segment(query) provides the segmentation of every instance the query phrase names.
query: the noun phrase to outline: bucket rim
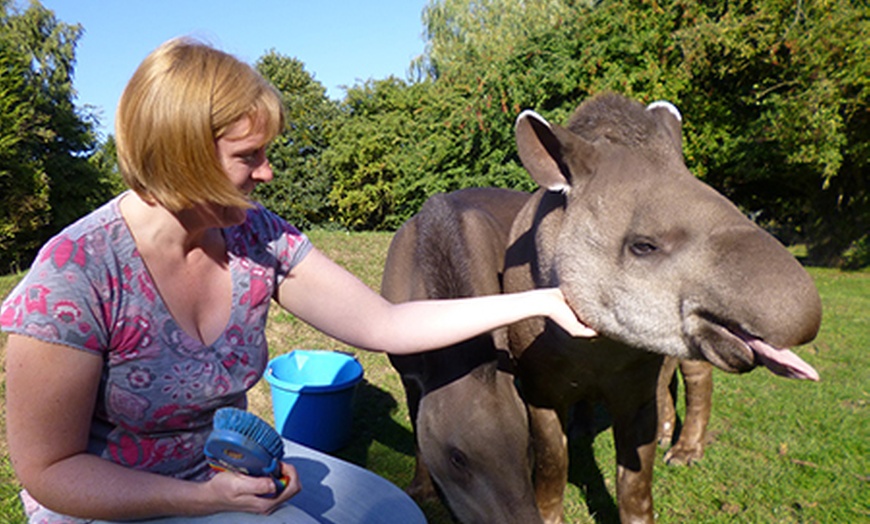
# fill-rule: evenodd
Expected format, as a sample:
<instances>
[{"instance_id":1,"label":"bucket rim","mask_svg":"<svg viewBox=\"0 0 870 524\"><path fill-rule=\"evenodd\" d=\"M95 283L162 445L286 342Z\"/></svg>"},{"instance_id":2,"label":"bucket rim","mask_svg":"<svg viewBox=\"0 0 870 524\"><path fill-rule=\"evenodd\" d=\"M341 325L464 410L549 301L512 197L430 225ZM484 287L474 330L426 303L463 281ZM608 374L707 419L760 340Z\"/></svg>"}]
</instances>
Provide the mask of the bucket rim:
<instances>
[{"instance_id":1,"label":"bucket rim","mask_svg":"<svg viewBox=\"0 0 870 524\"><path fill-rule=\"evenodd\" d=\"M297 393L328 393L352 388L362 379L364 371L362 366L354 354L341 351L333 350L294 349L286 353L273 358L268 363L264 375L265 380L274 388ZM315 355L322 356L327 355L331 358L338 356L344 357L353 367L353 374L348 378L337 383L329 384L307 384L285 380L275 375L274 370L274 365L277 361L292 358L294 354L305 355Z\"/></svg>"}]
</instances>

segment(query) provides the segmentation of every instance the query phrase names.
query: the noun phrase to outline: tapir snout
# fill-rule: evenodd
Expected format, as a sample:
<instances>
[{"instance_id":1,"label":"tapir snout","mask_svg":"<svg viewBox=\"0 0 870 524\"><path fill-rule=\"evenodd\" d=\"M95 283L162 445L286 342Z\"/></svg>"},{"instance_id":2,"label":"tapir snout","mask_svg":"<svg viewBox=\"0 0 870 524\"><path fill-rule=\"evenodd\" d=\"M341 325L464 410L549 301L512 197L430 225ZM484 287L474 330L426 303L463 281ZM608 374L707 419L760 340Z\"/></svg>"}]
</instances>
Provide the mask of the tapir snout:
<instances>
[{"instance_id":1,"label":"tapir snout","mask_svg":"<svg viewBox=\"0 0 870 524\"><path fill-rule=\"evenodd\" d=\"M820 298L811 278L791 254L766 232L751 224L738 227L731 226L714 231L709 238L709 276L700 286L707 297L703 300L685 300L685 330L693 348L698 348L701 356L723 370L734 372L745 372L761 365L782 376L818 380L818 373L787 348L804 344L815 338L821 325L822 311Z\"/></svg>"}]
</instances>

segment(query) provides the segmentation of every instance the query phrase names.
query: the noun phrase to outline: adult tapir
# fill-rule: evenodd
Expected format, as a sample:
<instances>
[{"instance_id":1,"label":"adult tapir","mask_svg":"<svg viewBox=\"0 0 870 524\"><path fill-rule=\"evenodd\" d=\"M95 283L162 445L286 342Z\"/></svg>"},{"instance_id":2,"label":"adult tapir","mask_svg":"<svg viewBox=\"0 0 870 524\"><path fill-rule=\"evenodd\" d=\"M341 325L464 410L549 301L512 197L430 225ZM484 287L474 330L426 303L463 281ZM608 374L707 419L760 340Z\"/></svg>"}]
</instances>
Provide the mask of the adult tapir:
<instances>
[{"instance_id":1,"label":"adult tapir","mask_svg":"<svg viewBox=\"0 0 870 524\"><path fill-rule=\"evenodd\" d=\"M408 491L417 499L435 496L434 480L448 505L459 521L466 524L500 523L533 524L541 521L534 496L527 415L510 371L506 331L502 329L448 348L416 355L389 357L400 374L404 385L417 447L417 471ZM503 259L512 220L531 195L505 189L481 188L436 195L427 200L420 212L403 225L395 235L389 249L382 281L382 295L394 303L418 299L457 298L501 293Z\"/></svg>"},{"instance_id":2,"label":"adult tapir","mask_svg":"<svg viewBox=\"0 0 870 524\"><path fill-rule=\"evenodd\" d=\"M528 406L534 453L536 499L545 522L560 522L568 467L568 455L563 424L570 406L581 399L602 400L612 416L617 462L617 501L622 522L653 522L651 484L656 442L656 381L665 356L705 360L728 372L746 372L762 364L781 376L819 379L814 369L784 348L813 340L821 322L821 301L810 277L781 244L745 217L731 202L693 176L683 164L680 114L672 105L658 102L647 107L616 94L603 94L584 102L563 126L552 124L533 112L523 112L517 119L516 138L521 161L540 187L514 220L505 261L504 287L506 292L558 285L579 317L603 336L595 340L573 339L547 320L531 319L509 327L510 347Z\"/></svg>"}]
</instances>

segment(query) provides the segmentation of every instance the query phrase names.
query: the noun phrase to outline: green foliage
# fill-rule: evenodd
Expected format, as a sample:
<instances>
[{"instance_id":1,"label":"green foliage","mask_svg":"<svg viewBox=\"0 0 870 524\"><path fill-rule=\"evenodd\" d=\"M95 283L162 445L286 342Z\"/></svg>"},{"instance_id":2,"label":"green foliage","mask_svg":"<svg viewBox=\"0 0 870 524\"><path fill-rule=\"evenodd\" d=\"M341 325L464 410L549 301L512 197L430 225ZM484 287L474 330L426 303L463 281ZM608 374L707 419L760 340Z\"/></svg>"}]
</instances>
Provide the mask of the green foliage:
<instances>
[{"instance_id":1,"label":"green foliage","mask_svg":"<svg viewBox=\"0 0 870 524\"><path fill-rule=\"evenodd\" d=\"M268 154L274 173L274 178L271 183L258 187L254 196L269 208L298 226L306 228L314 224L322 224L328 222L335 212L328 198L333 181L330 172L323 168L321 156L329 144L326 127L339 116L336 104L325 97L325 88L306 71L302 62L282 55L272 50L257 61L256 67L282 94L287 117L287 129L270 148Z\"/></svg>"},{"instance_id":2,"label":"green foliage","mask_svg":"<svg viewBox=\"0 0 870 524\"><path fill-rule=\"evenodd\" d=\"M527 0L431 0L422 14L427 43L425 54L410 65L418 80L376 79L350 88L341 104L327 99L323 88L299 61L269 51L256 66L283 94L290 126L269 151L276 180L259 188L254 196L299 226L341 227L356 230L392 230L405 222L431 194L479 185L531 190L535 186L516 158L513 121L522 109L533 108L555 123L565 121L580 101L608 89L645 102L666 99L678 105L684 116L684 152L689 169L730 198L785 243L804 243L813 263L862 268L870 259L870 190L866 176L870 154L870 48L867 3L847 0L744 0L726 3L697 0ZM60 24L36 2L26 13L7 15L9 0L0 0L4 9L0 55L5 74L0 77L0 267L9 267L10 254L18 261L47 234L120 188L109 142L95 150L88 115L76 116L71 83L74 43L81 29Z\"/></svg>"},{"instance_id":3,"label":"green foliage","mask_svg":"<svg viewBox=\"0 0 870 524\"><path fill-rule=\"evenodd\" d=\"M760 213L761 222L780 234L787 241L806 240L811 261L827 265L846 265L846 252L866 242L870 211L870 194L866 178L870 132L868 98L870 79L870 46L866 37L870 28L867 4L840 0L805 2L771 0L741 2L716 9L700 2L685 9L686 26L676 33L684 55L684 66L692 80L685 97L689 121L704 122L703 127L691 129L687 141L691 144L693 161L705 178L750 212Z\"/></svg>"},{"instance_id":4,"label":"green foliage","mask_svg":"<svg viewBox=\"0 0 870 524\"><path fill-rule=\"evenodd\" d=\"M0 206L0 268L9 269L28 263L35 249L60 228L92 209L112 193L104 173L87 161L96 145L91 116L78 112L74 105L75 92L72 83L75 45L83 28L58 22L51 11L34 2L23 13L11 10L11 0L1 0L0 5L0 61L3 73L0 77Z\"/></svg>"},{"instance_id":5,"label":"green foliage","mask_svg":"<svg viewBox=\"0 0 870 524\"><path fill-rule=\"evenodd\" d=\"M647 103L664 98L676 104L684 114L685 155L690 169L736 202L786 242L805 242L814 263L855 267L866 265L870 200L866 177L870 126L867 95L870 70L867 5L841 0L806 2L774 0L713 3L690 0L654 2L603 1L590 4L565 1L562 9L552 9L553 16L518 21L527 31L500 28L507 18L487 13L497 2L456 1L433 1L428 8L430 68L440 97L455 101L453 116L459 124L472 132L458 143L475 146L474 153L463 158L470 173L497 172L496 164L514 167L512 121L521 108L534 108L555 122L563 122L578 103L597 92L612 90ZM521 188L521 180L507 178L495 184ZM489 156L487 150L506 153Z\"/></svg>"},{"instance_id":6,"label":"green foliage","mask_svg":"<svg viewBox=\"0 0 870 524\"><path fill-rule=\"evenodd\" d=\"M409 151L417 123L414 117L419 103L411 93L425 94L425 88L419 85L410 90L402 80L391 78L381 81L371 81L361 86L350 88L342 105L342 114L331 126L332 147L324 155L324 164L336 175L330 196L337 208L336 219L345 227L356 230L367 229L371 230L384 229L395 211L395 199L392 189L394 182L405 174L403 170L408 159L403 158L403 152Z\"/></svg>"},{"instance_id":7,"label":"green foliage","mask_svg":"<svg viewBox=\"0 0 870 524\"><path fill-rule=\"evenodd\" d=\"M512 132L514 119L522 108L502 86L513 81L504 68L505 59L532 30L556 21L567 8L554 1L517 2L488 0L471 4L461 1L434 2L427 7L424 18L430 40L428 55L415 64L421 81L409 85L395 78L367 83L350 89L343 104L343 116L335 127L337 133L323 159L337 178L331 195L338 208L338 221L352 229L394 229L416 212L427 198L435 193L475 186L492 186L531 189L533 185L517 160Z\"/></svg>"},{"instance_id":8,"label":"green foliage","mask_svg":"<svg viewBox=\"0 0 870 524\"><path fill-rule=\"evenodd\" d=\"M24 153L26 130L34 119L34 108L28 104L24 77L29 64L8 45L1 45L0 50L0 63L3 73L0 77L0 196L0 266L6 270L15 262L15 251L29 251L39 246L39 231L49 222L48 179L40 169L37 161Z\"/></svg>"},{"instance_id":9,"label":"green foliage","mask_svg":"<svg viewBox=\"0 0 870 524\"><path fill-rule=\"evenodd\" d=\"M478 70L485 69L486 64L501 62L515 52L515 46L531 35L535 35L559 23L561 19L571 14L571 3L560 0L528 0L521 2L513 0L433 0L424 9L423 19L428 42L426 54L413 64L421 75L434 78L466 77L470 66Z\"/></svg>"}]
</instances>

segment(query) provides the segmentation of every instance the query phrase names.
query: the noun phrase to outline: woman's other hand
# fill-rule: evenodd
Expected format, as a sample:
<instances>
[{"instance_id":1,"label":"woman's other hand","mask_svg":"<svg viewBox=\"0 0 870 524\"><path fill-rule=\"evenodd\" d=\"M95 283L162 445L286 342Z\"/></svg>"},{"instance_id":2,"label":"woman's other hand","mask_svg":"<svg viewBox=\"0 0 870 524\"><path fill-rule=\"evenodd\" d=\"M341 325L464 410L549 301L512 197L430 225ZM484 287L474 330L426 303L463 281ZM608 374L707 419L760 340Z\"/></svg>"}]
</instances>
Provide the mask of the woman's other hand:
<instances>
[{"instance_id":1,"label":"woman's other hand","mask_svg":"<svg viewBox=\"0 0 870 524\"><path fill-rule=\"evenodd\" d=\"M282 462L282 473L288 480L287 485L280 494L274 496L276 489L274 481L269 477L254 477L232 472L220 472L202 486L208 491L202 504L212 504L212 512L222 512L233 511L260 514L267 514L273 511L300 492L302 487L296 469L290 464Z\"/></svg>"}]
</instances>

